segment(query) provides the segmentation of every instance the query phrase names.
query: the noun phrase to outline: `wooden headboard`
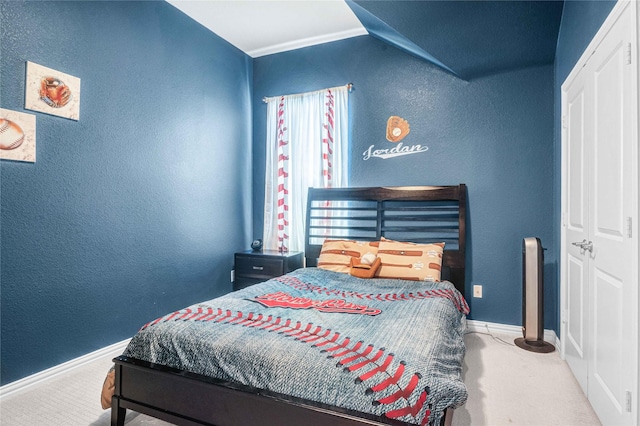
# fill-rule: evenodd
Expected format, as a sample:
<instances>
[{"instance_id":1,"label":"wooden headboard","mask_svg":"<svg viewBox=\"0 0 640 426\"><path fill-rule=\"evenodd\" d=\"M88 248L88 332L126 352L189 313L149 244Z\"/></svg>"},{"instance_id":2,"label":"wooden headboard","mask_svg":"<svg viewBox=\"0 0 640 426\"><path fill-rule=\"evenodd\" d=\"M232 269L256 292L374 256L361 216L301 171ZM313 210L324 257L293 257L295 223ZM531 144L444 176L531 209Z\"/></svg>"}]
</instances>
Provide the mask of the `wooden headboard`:
<instances>
[{"instance_id":1,"label":"wooden headboard","mask_svg":"<svg viewBox=\"0 0 640 426\"><path fill-rule=\"evenodd\" d=\"M368 187L322 189L310 188L308 193L305 242L306 266L316 266L324 239L348 239L366 241L376 241L383 237L394 240L422 243L446 242L443 258L443 279L450 280L464 296L465 286L466 212L466 185L462 184L455 186Z\"/></svg>"}]
</instances>

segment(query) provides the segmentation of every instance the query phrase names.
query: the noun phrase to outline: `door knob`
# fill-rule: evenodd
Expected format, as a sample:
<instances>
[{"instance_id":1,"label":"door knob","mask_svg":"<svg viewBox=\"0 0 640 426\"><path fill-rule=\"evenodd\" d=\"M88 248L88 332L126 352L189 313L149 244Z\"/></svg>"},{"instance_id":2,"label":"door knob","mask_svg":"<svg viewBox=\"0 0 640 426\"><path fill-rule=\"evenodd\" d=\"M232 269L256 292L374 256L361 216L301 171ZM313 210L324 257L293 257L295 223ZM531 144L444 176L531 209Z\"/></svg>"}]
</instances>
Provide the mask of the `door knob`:
<instances>
[{"instance_id":1,"label":"door knob","mask_svg":"<svg viewBox=\"0 0 640 426\"><path fill-rule=\"evenodd\" d=\"M571 244L575 246L580 247L582 250L583 248L583 247L587 242L586 238L585 240L584 238L582 242L572 242Z\"/></svg>"},{"instance_id":2,"label":"door knob","mask_svg":"<svg viewBox=\"0 0 640 426\"><path fill-rule=\"evenodd\" d=\"M584 252L585 251L589 251L591 254L593 251L593 245L592 241L588 241L584 238L582 242L572 242L571 244L578 247Z\"/></svg>"}]
</instances>

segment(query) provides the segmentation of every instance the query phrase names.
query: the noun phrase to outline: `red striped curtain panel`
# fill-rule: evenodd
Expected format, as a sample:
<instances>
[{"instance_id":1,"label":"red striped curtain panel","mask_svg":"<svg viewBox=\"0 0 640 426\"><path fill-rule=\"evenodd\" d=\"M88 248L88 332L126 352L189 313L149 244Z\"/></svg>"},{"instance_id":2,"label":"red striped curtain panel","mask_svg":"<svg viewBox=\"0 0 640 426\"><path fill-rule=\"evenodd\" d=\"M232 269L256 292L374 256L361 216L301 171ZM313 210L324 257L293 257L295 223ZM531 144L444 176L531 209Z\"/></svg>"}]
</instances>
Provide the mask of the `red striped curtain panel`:
<instances>
[{"instance_id":1,"label":"red striped curtain panel","mask_svg":"<svg viewBox=\"0 0 640 426\"><path fill-rule=\"evenodd\" d=\"M307 93L266 98L267 110L266 171L265 181L264 248L282 251L304 251L304 229L307 191L309 187L348 187L348 86L341 86Z\"/></svg>"}]
</instances>

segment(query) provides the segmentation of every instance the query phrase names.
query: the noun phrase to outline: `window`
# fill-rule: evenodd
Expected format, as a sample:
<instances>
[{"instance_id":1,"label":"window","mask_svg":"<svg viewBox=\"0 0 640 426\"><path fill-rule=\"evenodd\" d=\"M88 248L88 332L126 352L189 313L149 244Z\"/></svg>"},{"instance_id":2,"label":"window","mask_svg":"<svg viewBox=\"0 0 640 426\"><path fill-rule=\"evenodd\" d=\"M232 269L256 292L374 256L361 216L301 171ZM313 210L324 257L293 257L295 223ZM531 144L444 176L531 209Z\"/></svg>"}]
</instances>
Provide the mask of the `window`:
<instances>
[{"instance_id":1,"label":"window","mask_svg":"<svg viewBox=\"0 0 640 426\"><path fill-rule=\"evenodd\" d=\"M348 186L348 105L349 85L307 93L267 98L267 132L264 224L264 249L284 251L304 251L304 232L307 191L309 187L341 187Z\"/></svg>"}]
</instances>

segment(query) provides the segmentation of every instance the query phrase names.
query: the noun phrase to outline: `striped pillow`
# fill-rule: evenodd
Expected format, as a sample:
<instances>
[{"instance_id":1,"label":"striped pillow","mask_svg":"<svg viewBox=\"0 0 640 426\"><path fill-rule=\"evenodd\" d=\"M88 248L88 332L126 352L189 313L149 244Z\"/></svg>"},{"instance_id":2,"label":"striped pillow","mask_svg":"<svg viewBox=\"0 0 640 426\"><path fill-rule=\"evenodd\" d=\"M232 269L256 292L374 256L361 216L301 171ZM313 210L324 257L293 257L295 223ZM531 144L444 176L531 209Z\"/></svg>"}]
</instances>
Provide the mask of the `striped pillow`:
<instances>
[{"instance_id":1,"label":"striped pillow","mask_svg":"<svg viewBox=\"0 0 640 426\"><path fill-rule=\"evenodd\" d=\"M382 265L378 272L377 277L382 278L395 278L420 281L440 281L441 277L441 269L443 252L445 243L422 244L389 240L383 238L379 245L378 256L381 259Z\"/></svg>"},{"instance_id":2,"label":"striped pillow","mask_svg":"<svg viewBox=\"0 0 640 426\"><path fill-rule=\"evenodd\" d=\"M322 269L345 273L350 273L350 262L352 258L358 258L367 253L372 253L375 255L378 251L378 246L379 242L366 242L350 240L325 240L322 247L317 266Z\"/></svg>"}]
</instances>

